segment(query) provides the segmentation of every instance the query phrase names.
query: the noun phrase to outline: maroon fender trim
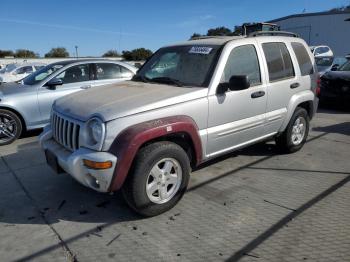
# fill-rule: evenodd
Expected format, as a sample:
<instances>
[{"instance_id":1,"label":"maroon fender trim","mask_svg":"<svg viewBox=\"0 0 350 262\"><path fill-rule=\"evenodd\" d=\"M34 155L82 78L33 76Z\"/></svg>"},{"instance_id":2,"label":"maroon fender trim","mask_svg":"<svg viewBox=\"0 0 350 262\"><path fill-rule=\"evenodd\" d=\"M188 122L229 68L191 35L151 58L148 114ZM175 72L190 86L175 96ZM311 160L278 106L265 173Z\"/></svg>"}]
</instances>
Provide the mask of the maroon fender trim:
<instances>
[{"instance_id":1,"label":"maroon fender trim","mask_svg":"<svg viewBox=\"0 0 350 262\"><path fill-rule=\"evenodd\" d=\"M166 135L180 132L187 133L192 140L194 146L197 166L202 160L202 147L197 125L192 118L185 116L172 116L174 117L169 117L145 122L132 126L122 131L116 138L110 147L109 152L117 156L117 163L109 190L111 192L118 190L121 188L127 176L135 156L142 144L153 139Z\"/></svg>"}]
</instances>

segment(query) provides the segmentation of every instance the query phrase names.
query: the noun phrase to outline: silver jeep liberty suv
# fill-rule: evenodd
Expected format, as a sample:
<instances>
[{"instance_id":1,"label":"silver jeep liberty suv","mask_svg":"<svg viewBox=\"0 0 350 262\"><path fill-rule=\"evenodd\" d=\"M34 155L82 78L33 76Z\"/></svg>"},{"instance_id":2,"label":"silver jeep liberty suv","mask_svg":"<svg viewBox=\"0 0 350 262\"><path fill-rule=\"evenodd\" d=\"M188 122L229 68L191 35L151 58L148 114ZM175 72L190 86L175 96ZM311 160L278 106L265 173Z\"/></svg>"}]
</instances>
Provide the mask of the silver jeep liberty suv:
<instances>
[{"instance_id":1,"label":"silver jeep liberty suv","mask_svg":"<svg viewBox=\"0 0 350 262\"><path fill-rule=\"evenodd\" d=\"M136 211L145 216L153 216L169 210L180 200L187 188L191 169L210 159L257 142L274 138L278 146L286 152L295 152L304 145L309 131L309 123L316 111L318 100L315 95L318 79L314 59L305 42L293 34L278 32L268 32L240 37L213 37L197 39L159 49L143 66L132 80L123 83L107 85L98 89L87 90L58 99L53 106L50 125L46 127L40 138L40 144L45 151L48 164L58 172L66 172L82 184L97 191L104 192L113 192L121 189L128 204Z\"/></svg>"}]
</instances>

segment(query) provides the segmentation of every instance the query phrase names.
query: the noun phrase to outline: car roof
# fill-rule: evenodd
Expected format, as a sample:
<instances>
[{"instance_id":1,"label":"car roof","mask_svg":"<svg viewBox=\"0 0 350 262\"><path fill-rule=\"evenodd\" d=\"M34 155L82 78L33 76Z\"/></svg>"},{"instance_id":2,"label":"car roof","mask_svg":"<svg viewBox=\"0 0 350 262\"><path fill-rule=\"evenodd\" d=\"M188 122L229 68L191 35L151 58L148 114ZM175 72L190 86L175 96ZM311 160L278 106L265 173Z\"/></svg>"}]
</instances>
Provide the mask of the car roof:
<instances>
[{"instance_id":1,"label":"car roof","mask_svg":"<svg viewBox=\"0 0 350 262\"><path fill-rule=\"evenodd\" d=\"M75 59L58 61L50 64L48 64L52 66L55 65L61 65L64 67L71 65L85 63L94 63L101 62L110 63L114 63L122 65L133 71L135 74L138 69L134 66L128 63L122 61L107 59L103 59L96 58L92 59Z\"/></svg>"},{"instance_id":2,"label":"car roof","mask_svg":"<svg viewBox=\"0 0 350 262\"><path fill-rule=\"evenodd\" d=\"M220 46L232 41L237 41L248 38L253 37L257 37L261 38L265 40L271 40L278 41L289 40L287 41L293 40L295 41L296 39L300 40L302 39L298 37L292 33L280 31L272 32L265 32L261 31L263 32L256 32L251 34L253 35L243 36L206 36L200 37L186 41L167 46L169 47L172 46L176 46L199 45L216 45ZM269 33L273 34L274 33L277 35L268 35Z\"/></svg>"}]
</instances>

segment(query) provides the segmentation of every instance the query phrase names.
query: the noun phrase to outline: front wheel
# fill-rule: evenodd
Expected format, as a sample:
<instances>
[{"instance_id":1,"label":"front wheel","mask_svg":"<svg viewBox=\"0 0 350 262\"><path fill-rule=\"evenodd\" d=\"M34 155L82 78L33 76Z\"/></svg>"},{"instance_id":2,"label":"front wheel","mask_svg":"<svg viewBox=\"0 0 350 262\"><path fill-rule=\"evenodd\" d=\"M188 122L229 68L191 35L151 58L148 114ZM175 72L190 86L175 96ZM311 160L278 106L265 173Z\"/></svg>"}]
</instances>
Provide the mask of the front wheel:
<instances>
[{"instance_id":1,"label":"front wheel","mask_svg":"<svg viewBox=\"0 0 350 262\"><path fill-rule=\"evenodd\" d=\"M298 107L295 111L286 129L280 136L276 137L276 143L279 148L284 152L288 153L292 153L297 151L301 149L305 143L309 132L309 117L307 111L303 108Z\"/></svg>"},{"instance_id":2,"label":"front wheel","mask_svg":"<svg viewBox=\"0 0 350 262\"><path fill-rule=\"evenodd\" d=\"M17 139L18 139L21 134L22 130L22 124L20 120L17 115L10 111L4 109L0 109L0 146L11 144L13 142Z\"/></svg>"},{"instance_id":3,"label":"front wheel","mask_svg":"<svg viewBox=\"0 0 350 262\"><path fill-rule=\"evenodd\" d=\"M124 197L129 206L138 213L144 216L154 216L165 212L173 207L182 197L186 190L189 181L190 167L189 159L185 151L179 145L169 142L159 142L149 145L141 149L135 158L134 165L122 189Z\"/></svg>"}]
</instances>

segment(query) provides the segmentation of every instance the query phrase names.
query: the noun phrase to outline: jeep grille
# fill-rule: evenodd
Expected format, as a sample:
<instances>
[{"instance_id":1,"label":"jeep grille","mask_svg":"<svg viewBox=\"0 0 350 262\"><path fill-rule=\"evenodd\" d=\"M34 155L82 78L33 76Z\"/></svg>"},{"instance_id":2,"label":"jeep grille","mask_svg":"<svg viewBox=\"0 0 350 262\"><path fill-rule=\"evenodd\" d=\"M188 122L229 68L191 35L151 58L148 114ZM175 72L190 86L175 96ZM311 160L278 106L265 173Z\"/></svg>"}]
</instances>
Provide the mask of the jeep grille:
<instances>
[{"instance_id":1,"label":"jeep grille","mask_svg":"<svg viewBox=\"0 0 350 262\"><path fill-rule=\"evenodd\" d=\"M76 151L79 147L79 138L80 124L75 121L66 117L64 117L60 115L55 112L53 112L51 122L53 137L56 141L57 142L67 149L71 151Z\"/></svg>"}]
</instances>

